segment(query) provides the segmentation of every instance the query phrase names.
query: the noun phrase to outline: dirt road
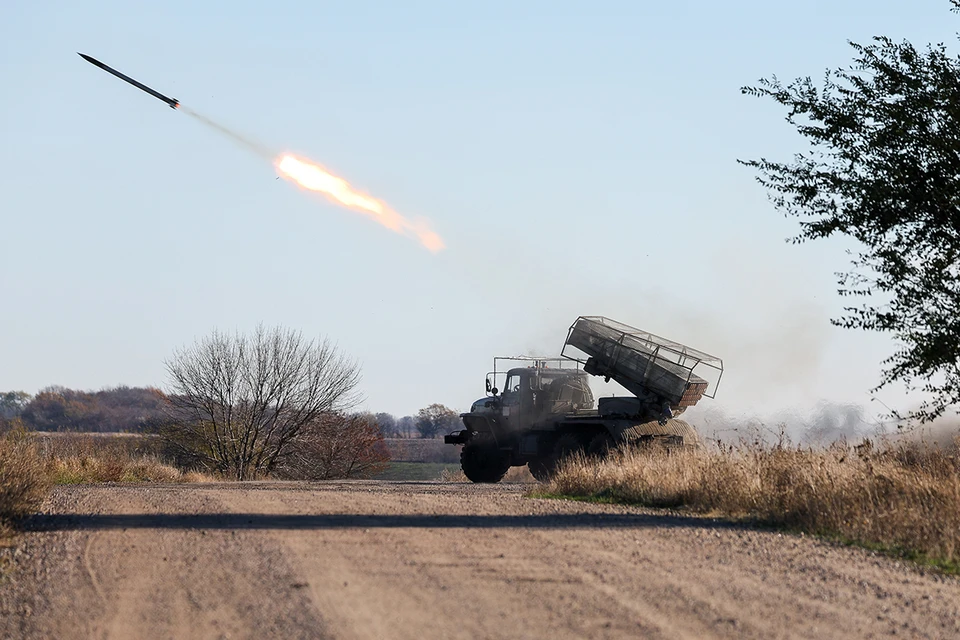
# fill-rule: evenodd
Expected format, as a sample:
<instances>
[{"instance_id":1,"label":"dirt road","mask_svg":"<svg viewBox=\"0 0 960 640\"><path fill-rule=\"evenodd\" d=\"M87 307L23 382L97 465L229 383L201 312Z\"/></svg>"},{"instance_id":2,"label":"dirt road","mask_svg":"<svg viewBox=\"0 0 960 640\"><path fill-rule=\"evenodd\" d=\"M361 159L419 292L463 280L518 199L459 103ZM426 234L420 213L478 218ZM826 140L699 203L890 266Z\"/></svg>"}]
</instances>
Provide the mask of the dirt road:
<instances>
[{"instance_id":1,"label":"dirt road","mask_svg":"<svg viewBox=\"0 0 960 640\"><path fill-rule=\"evenodd\" d=\"M860 550L842 548L809 539L620 507L524 498L524 485L485 486L443 483L346 482L309 485L292 483L60 487L20 541L19 551L0 558L0 637L75 638L457 638L760 638L957 637L960 632L960 580L930 575Z\"/></svg>"}]
</instances>

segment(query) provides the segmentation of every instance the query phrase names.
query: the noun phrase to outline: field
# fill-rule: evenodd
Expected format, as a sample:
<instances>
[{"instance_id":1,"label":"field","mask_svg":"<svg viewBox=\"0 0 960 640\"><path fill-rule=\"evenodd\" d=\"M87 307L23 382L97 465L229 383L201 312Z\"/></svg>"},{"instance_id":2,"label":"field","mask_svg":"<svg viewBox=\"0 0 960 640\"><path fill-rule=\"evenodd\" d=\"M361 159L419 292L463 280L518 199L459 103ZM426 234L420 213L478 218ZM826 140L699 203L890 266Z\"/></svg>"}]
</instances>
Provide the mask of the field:
<instances>
[{"instance_id":1,"label":"field","mask_svg":"<svg viewBox=\"0 0 960 640\"><path fill-rule=\"evenodd\" d=\"M407 481L424 480L440 480L443 475L459 472L459 463L413 462L391 462L389 468L374 477L378 480L403 480Z\"/></svg>"},{"instance_id":2,"label":"field","mask_svg":"<svg viewBox=\"0 0 960 640\"><path fill-rule=\"evenodd\" d=\"M444 444L442 440L434 439L385 439L391 458L390 466L383 472L373 477L380 480L395 480L418 481L440 480L444 475L459 471L459 447Z\"/></svg>"}]
</instances>

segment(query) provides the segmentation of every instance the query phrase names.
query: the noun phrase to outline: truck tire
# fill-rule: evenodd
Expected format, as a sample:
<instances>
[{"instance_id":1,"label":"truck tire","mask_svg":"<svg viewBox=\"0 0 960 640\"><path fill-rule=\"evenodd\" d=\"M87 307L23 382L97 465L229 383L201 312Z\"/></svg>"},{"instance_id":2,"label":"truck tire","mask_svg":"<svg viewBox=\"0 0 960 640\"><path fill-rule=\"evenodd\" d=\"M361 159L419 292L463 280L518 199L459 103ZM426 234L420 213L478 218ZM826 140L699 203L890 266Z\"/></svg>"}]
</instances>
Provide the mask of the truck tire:
<instances>
[{"instance_id":1,"label":"truck tire","mask_svg":"<svg viewBox=\"0 0 960 640\"><path fill-rule=\"evenodd\" d=\"M465 476L474 483L498 483L510 468L510 460L508 455L498 450L495 444L491 442L480 442L472 441L464 445L460 456L461 468Z\"/></svg>"},{"instance_id":2,"label":"truck tire","mask_svg":"<svg viewBox=\"0 0 960 640\"><path fill-rule=\"evenodd\" d=\"M609 433L603 432L594 436L590 441L587 448L587 455L592 458L602 459L607 457L611 451L617 447L617 442Z\"/></svg>"},{"instance_id":3,"label":"truck tire","mask_svg":"<svg viewBox=\"0 0 960 640\"><path fill-rule=\"evenodd\" d=\"M554 475L560 459L577 451L583 450L582 443L577 437L572 434L564 434L556 441L550 454L535 459L528 462L528 469L535 479L541 482L548 482Z\"/></svg>"},{"instance_id":4,"label":"truck tire","mask_svg":"<svg viewBox=\"0 0 960 640\"><path fill-rule=\"evenodd\" d=\"M561 436L554 445L552 467L550 471L551 475L556 471L556 469L563 460L578 453L584 454L584 442L575 435L570 432Z\"/></svg>"}]
</instances>

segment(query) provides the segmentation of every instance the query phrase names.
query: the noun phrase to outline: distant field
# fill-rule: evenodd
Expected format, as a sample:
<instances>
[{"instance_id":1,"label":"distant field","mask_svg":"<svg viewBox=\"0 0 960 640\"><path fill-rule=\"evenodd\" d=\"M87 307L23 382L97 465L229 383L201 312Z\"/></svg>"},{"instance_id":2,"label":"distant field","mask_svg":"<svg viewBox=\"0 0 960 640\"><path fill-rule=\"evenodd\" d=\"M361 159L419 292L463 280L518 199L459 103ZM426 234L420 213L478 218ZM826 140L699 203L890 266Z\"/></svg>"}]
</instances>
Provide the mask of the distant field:
<instances>
[{"instance_id":1,"label":"distant field","mask_svg":"<svg viewBox=\"0 0 960 640\"><path fill-rule=\"evenodd\" d=\"M411 439L387 438L385 443L390 453L391 459L398 462L409 462L459 464L460 447L444 444L442 439Z\"/></svg>"},{"instance_id":2,"label":"distant field","mask_svg":"<svg viewBox=\"0 0 960 640\"><path fill-rule=\"evenodd\" d=\"M451 473L456 473L460 471L459 463L404 462L392 462L386 471L373 477L378 480L436 480L440 479L442 472L446 470Z\"/></svg>"}]
</instances>

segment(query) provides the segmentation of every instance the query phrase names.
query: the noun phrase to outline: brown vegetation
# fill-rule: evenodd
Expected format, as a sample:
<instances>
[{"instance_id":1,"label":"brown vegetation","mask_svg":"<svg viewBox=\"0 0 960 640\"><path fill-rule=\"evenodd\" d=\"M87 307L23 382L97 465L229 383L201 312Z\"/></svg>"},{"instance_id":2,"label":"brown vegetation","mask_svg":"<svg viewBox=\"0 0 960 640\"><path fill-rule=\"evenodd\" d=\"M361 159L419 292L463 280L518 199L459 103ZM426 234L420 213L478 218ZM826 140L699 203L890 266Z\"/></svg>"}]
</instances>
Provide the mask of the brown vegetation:
<instances>
[{"instance_id":1,"label":"brown vegetation","mask_svg":"<svg viewBox=\"0 0 960 640\"><path fill-rule=\"evenodd\" d=\"M946 449L916 442L875 446L868 442L854 448L839 445L819 450L784 447L740 446L714 452L696 451L632 450L617 452L604 461L575 458L562 465L554 479L542 490L546 493L632 503L654 507L687 508L694 511L743 518L762 523L826 536L890 552L908 558L954 570L960 567L960 468L956 448Z\"/></svg>"},{"instance_id":2,"label":"brown vegetation","mask_svg":"<svg viewBox=\"0 0 960 640\"><path fill-rule=\"evenodd\" d=\"M331 413L321 416L305 426L277 471L280 476L293 479L320 480L343 478L368 478L384 470L389 466L390 455L376 421L367 416Z\"/></svg>"},{"instance_id":3,"label":"brown vegetation","mask_svg":"<svg viewBox=\"0 0 960 640\"><path fill-rule=\"evenodd\" d=\"M168 462L162 454L162 443L158 438L133 435L102 436L87 434L49 434L37 437L37 449L45 460L52 479L57 484L68 484L114 482L200 482L209 480L211 476L180 468Z\"/></svg>"},{"instance_id":4,"label":"brown vegetation","mask_svg":"<svg viewBox=\"0 0 960 640\"><path fill-rule=\"evenodd\" d=\"M2 538L14 521L35 511L46 496L51 483L48 467L37 449L36 442L22 429L14 429L0 437L0 538Z\"/></svg>"},{"instance_id":5,"label":"brown vegetation","mask_svg":"<svg viewBox=\"0 0 960 640\"><path fill-rule=\"evenodd\" d=\"M20 417L27 428L39 431L117 432L149 431L163 419L163 395L159 390L152 388L119 387L95 392L74 390L57 386L52 386L42 390L32 398L21 392L21 406L8 402Z\"/></svg>"}]
</instances>

